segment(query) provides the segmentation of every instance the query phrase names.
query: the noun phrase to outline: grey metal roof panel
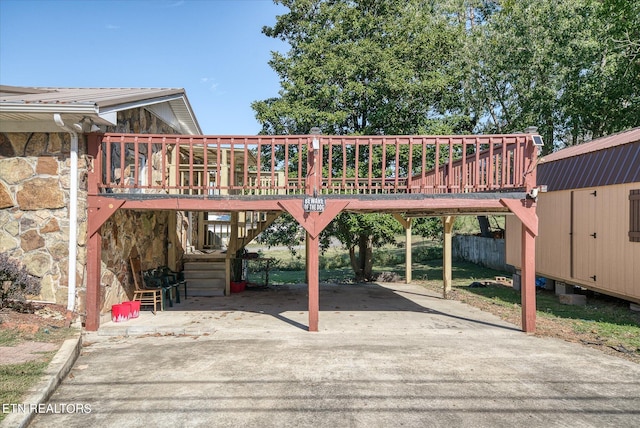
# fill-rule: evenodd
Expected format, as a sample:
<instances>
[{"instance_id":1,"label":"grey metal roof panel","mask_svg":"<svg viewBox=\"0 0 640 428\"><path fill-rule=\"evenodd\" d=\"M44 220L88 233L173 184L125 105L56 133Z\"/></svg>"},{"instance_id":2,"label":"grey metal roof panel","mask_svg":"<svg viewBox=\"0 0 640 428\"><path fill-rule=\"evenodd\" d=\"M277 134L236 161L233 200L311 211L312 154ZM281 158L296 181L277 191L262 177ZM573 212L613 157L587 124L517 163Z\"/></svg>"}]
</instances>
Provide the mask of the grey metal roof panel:
<instances>
[{"instance_id":1,"label":"grey metal roof panel","mask_svg":"<svg viewBox=\"0 0 640 428\"><path fill-rule=\"evenodd\" d=\"M0 118L3 128L18 130L31 129L31 132L55 132L50 116L51 112L65 114L72 121L84 116L95 117L99 124L101 119L105 119L107 124L114 121L109 117L116 112L138 107L158 106L162 104L170 105L176 120L170 122L181 133L195 135L203 133L200 127L183 88L67 88L21 87L2 85L0 89Z\"/></svg>"},{"instance_id":2,"label":"grey metal roof panel","mask_svg":"<svg viewBox=\"0 0 640 428\"><path fill-rule=\"evenodd\" d=\"M7 104L55 104L59 105L72 104L84 104L95 105L101 107L108 107L116 105L162 97L170 95L177 95L184 94L184 90L175 88L28 88L39 91L35 93L11 93L3 92L0 98L0 103Z\"/></svg>"}]
</instances>

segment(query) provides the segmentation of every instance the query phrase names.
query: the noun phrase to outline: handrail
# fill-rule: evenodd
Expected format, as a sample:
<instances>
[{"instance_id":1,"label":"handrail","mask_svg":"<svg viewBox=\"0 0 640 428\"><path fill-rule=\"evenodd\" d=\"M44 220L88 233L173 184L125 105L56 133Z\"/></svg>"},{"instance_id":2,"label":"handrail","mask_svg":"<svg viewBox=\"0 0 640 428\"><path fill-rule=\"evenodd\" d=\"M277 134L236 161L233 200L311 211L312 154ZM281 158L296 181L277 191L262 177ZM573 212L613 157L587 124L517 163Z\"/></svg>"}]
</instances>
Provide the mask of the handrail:
<instances>
[{"instance_id":1,"label":"handrail","mask_svg":"<svg viewBox=\"0 0 640 428\"><path fill-rule=\"evenodd\" d=\"M320 136L302 135L280 136L204 136L129 134L104 134L90 140L89 153L96 157L89 181L89 194L112 193L157 193L199 195L208 198L230 195L290 195L307 193L307 172L311 161L319 159L322 176L316 189L319 194L442 193L481 192L527 188L527 174L535 174L531 169L535 162L536 151L530 134L463 136ZM313 137L320 141L314 151Z\"/></svg>"}]
</instances>

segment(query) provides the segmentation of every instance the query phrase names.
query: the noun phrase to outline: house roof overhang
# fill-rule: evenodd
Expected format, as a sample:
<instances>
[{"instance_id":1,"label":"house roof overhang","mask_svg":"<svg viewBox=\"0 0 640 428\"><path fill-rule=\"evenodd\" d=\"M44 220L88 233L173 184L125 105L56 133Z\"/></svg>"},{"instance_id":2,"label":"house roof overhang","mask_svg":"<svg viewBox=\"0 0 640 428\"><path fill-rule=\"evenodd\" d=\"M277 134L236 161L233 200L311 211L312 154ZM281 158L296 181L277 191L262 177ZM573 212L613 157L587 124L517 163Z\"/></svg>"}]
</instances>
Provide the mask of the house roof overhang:
<instances>
[{"instance_id":1,"label":"house roof overhang","mask_svg":"<svg viewBox=\"0 0 640 428\"><path fill-rule=\"evenodd\" d=\"M0 132L60 132L60 128L54 123L53 114L60 114L65 124L92 123L102 127L117 125L117 112L144 107L180 133L190 135L202 134L202 132L183 89L123 88L29 88L0 85Z\"/></svg>"}]
</instances>

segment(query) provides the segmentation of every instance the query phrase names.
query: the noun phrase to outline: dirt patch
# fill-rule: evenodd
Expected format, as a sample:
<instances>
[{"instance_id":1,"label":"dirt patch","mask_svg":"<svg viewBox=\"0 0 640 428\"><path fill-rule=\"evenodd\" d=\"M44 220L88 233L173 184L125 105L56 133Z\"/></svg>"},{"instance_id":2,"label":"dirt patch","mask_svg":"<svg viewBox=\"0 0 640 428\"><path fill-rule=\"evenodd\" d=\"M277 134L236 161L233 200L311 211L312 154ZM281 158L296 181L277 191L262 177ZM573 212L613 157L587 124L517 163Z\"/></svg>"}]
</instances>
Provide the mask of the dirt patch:
<instances>
[{"instance_id":1,"label":"dirt patch","mask_svg":"<svg viewBox=\"0 0 640 428\"><path fill-rule=\"evenodd\" d=\"M542 316L536 316L536 331L534 335L540 337L551 337L561 339L569 342L576 343L596 349L607 354L626 359L633 362L640 364L640 351L633 349L627 349L622 346L618 346L608 343L595 332L590 331L584 332L576 332L570 320L559 318L549 318ZM509 307L493 303L477 295L453 289L450 295L451 299L460 301L497 316L504 320L517 326L521 325L522 316L520 304Z\"/></svg>"},{"instance_id":2,"label":"dirt patch","mask_svg":"<svg viewBox=\"0 0 640 428\"><path fill-rule=\"evenodd\" d=\"M66 310L63 306L47 304L31 304L22 308L26 312L20 312L7 308L0 309L0 350L0 364L16 364L30 361L46 359L46 354L58 349L64 340L75 334L77 330L67 327Z\"/></svg>"},{"instance_id":3,"label":"dirt patch","mask_svg":"<svg viewBox=\"0 0 640 428\"><path fill-rule=\"evenodd\" d=\"M0 329L17 329L26 334L34 334L42 328L52 327L53 328L60 328L65 327L66 319L66 309L60 305L42 304L31 304L24 312L20 312L7 308L0 309Z\"/></svg>"},{"instance_id":4,"label":"dirt patch","mask_svg":"<svg viewBox=\"0 0 640 428\"><path fill-rule=\"evenodd\" d=\"M0 365L17 364L38 360L45 361L48 357L46 354L50 352L55 351L59 348L59 344L55 343L26 341L14 346L0 346Z\"/></svg>"}]
</instances>

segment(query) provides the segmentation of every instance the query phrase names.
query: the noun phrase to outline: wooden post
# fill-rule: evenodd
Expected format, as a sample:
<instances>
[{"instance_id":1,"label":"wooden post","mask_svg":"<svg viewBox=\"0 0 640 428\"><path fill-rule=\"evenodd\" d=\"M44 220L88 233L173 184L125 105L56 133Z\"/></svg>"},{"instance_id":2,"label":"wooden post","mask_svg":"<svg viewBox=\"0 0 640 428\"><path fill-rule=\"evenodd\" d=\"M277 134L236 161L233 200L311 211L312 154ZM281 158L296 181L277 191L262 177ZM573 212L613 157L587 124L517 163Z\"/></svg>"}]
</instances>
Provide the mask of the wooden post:
<instances>
[{"instance_id":1,"label":"wooden post","mask_svg":"<svg viewBox=\"0 0 640 428\"><path fill-rule=\"evenodd\" d=\"M167 261L167 265L171 270L177 271L177 246L179 243L177 225L177 219L178 211L171 211L169 214L168 228L169 234L168 240Z\"/></svg>"},{"instance_id":2,"label":"wooden post","mask_svg":"<svg viewBox=\"0 0 640 428\"><path fill-rule=\"evenodd\" d=\"M308 304L309 318L309 332L318 332L319 314L319 233L311 235L307 231L306 238L306 251L307 279L309 300ZM321 160L322 162L322 147L319 143L320 135L312 135L308 146L306 188L306 195L315 196L320 192L322 179ZM319 216L319 213L308 213L307 216L312 218L315 229L315 224Z\"/></svg>"},{"instance_id":3,"label":"wooden post","mask_svg":"<svg viewBox=\"0 0 640 428\"><path fill-rule=\"evenodd\" d=\"M397 213L393 213L394 218L402 225L405 230L406 239L405 250L405 267L406 283L409 284L412 280L412 219L410 218L406 219Z\"/></svg>"},{"instance_id":4,"label":"wooden post","mask_svg":"<svg viewBox=\"0 0 640 428\"><path fill-rule=\"evenodd\" d=\"M406 240L405 249L406 267L405 265L406 282L407 284L411 283L412 279L412 220L410 217L407 221L407 226L405 229Z\"/></svg>"},{"instance_id":5,"label":"wooden post","mask_svg":"<svg viewBox=\"0 0 640 428\"><path fill-rule=\"evenodd\" d=\"M85 320L85 329L88 331L97 331L100 323L100 295L101 249L101 234L99 229L97 232L89 236L87 244L87 278L85 304L86 319ZM92 216L92 211L96 210L92 208L89 211L89 220Z\"/></svg>"},{"instance_id":6,"label":"wooden post","mask_svg":"<svg viewBox=\"0 0 640 428\"><path fill-rule=\"evenodd\" d=\"M522 330L527 333L535 333L536 311L535 276L535 238L538 234L538 219L536 213L536 206L534 201L529 199L521 200L517 200L501 199L501 203L508 208L516 215L521 222L521 267L522 271L521 284L522 324Z\"/></svg>"},{"instance_id":7,"label":"wooden post","mask_svg":"<svg viewBox=\"0 0 640 428\"><path fill-rule=\"evenodd\" d=\"M306 236L307 247L308 249L307 254L308 258L306 259L308 283L308 306L309 328L310 332L318 332L319 316L319 236L314 237L307 233Z\"/></svg>"},{"instance_id":8,"label":"wooden post","mask_svg":"<svg viewBox=\"0 0 640 428\"><path fill-rule=\"evenodd\" d=\"M309 277L309 272L308 265L306 262L308 259L309 261L309 251L310 241L307 239L305 239L305 259L305 263L307 267L305 270L305 281L308 285Z\"/></svg>"},{"instance_id":9,"label":"wooden post","mask_svg":"<svg viewBox=\"0 0 640 428\"><path fill-rule=\"evenodd\" d=\"M227 251L225 263L225 274L226 278L225 285L225 295L229 296L231 294L230 285L233 267L231 266L235 259L238 247L237 243L238 239L238 228L239 212L230 212L230 232L229 241L227 247Z\"/></svg>"},{"instance_id":10,"label":"wooden post","mask_svg":"<svg viewBox=\"0 0 640 428\"><path fill-rule=\"evenodd\" d=\"M535 236L524 224L521 226L522 231L521 266L522 266L521 287L522 317L522 330L527 333L534 333L536 328L536 305L535 282Z\"/></svg>"},{"instance_id":11,"label":"wooden post","mask_svg":"<svg viewBox=\"0 0 640 428\"><path fill-rule=\"evenodd\" d=\"M444 230L443 253L443 296L446 300L450 294L452 286L452 233L455 217L452 216L442 217Z\"/></svg>"},{"instance_id":12,"label":"wooden post","mask_svg":"<svg viewBox=\"0 0 640 428\"><path fill-rule=\"evenodd\" d=\"M197 242L196 249L200 250L204 249L206 230L205 232L206 227L204 219L204 212L199 211L201 212L197 212L197 222L198 226L197 231Z\"/></svg>"}]
</instances>

